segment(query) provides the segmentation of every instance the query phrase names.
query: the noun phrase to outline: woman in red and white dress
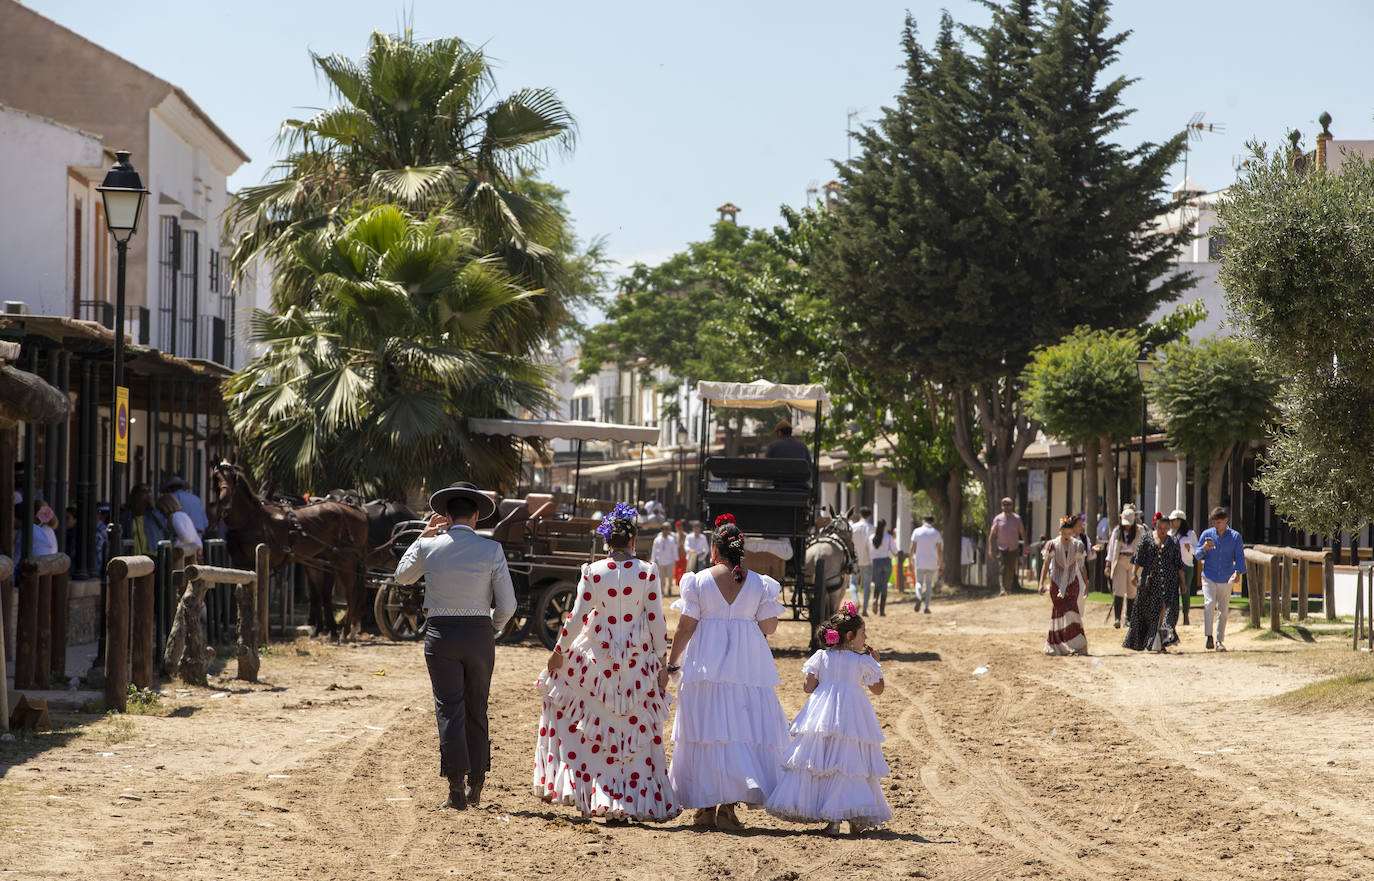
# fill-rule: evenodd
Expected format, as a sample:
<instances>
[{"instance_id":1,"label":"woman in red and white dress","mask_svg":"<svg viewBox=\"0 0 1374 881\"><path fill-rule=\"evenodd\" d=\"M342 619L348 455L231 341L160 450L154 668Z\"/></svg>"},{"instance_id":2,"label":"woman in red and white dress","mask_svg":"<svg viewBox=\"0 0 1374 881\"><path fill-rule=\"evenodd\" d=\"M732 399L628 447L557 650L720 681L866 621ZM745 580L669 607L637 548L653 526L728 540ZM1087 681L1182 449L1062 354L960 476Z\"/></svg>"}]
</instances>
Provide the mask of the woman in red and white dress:
<instances>
[{"instance_id":1,"label":"woman in red and white dress","mask_svg":"<svg viewBox=\"0 0 1374 881\"><path fill-rule=\"evenodd\" d=\"M669 778L661 730L670 705L659 679L666 647L666 628L659 591L661 587L653 566L634 558L631 551L636 533L633 508L619 504L598 529L610 549L607 557L584 567L574 606L556 647L536 685L544 696L533 773L533 793L548 802L575 805L585 817L603 817L610 821L671 819L681 812Z\"/></svg>"},{"instance_id":2,"label":"woman in red and white dress","mask_svg":"<svg viewBox=\"0 0 1374 881\"><path fill-rule=\"evenodd\" d=\"M1039 593L1049 592L1052 600L1052 619L1043 652L1053 655L1081 655L1087 653L1087 642L1078 598L1086 590L1083 563L1088 551L1083 542L1075 536L1075 529L1080 519L1076 514L1061 518L1059 538L1046 543L1043 552L1045 562L1041 569Z\"/></svg>"}]
</instances>

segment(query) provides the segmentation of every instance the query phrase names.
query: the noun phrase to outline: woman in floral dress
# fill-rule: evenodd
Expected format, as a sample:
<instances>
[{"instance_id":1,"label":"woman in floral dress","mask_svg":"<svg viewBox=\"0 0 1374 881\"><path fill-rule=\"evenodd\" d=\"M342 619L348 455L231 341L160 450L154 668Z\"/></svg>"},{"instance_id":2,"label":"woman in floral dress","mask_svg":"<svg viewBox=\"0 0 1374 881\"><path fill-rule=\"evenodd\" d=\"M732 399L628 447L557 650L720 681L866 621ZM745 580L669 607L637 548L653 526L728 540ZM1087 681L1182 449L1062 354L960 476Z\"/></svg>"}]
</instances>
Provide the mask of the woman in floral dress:
<instances>
[{"instance_id":1,"label":"woman in floral dress","mask_svg":"<svg viewBox=\"0 0 1374 881\"><path fill-rule=\"evenodd\" d=\"M574 606L546 667L536 684L544 696L533 774L534 794L548 802L575 805L585 817L603 817L610 821L671 819L681 811L668 776L661 728L668 711L668 700L659 680L666 649L666 630L655 567L634 558L631 551L636 531L633 507L619 504L598 529L610 549L606 558L584 567Z\"/></svg>"},{"instance_id":2,"label":"woman in floral dress","mask_svg":"<svg viewBox=\"0 0 1374 881\"><path fill-rule=\"evenodd\" d=\"M1045 561L1041 568L1039 593L1050 592L1052 603L1051 625L1043 651L1052 655L1079 655L1087 653L1087 642L1079 605L1079 596L1085 589L1082 563L1087 554L1086 546L1073 534L1079 519L1077 515L1068 515L1060 519L1059 537L1046 543L1043 552Z\"/></svg>"},{"instance_id":3,"label":"woman in floral dress","mask_svg":"<svg viewBox=\"0 0 1374 881\"><path fill-rule=\"evenodd\" d=\"M1164 653L1168 646L1178 642L1178 638L1164 615L1166 599L1171 595L1177 596L1184 568L1178 541L1169 533L1170 524L1160 512L1154 515L1154 530L1142 538L1131 561L1139 588L1123 647L1137 651L1150 650Z\"/></svg>"}]
</instances>

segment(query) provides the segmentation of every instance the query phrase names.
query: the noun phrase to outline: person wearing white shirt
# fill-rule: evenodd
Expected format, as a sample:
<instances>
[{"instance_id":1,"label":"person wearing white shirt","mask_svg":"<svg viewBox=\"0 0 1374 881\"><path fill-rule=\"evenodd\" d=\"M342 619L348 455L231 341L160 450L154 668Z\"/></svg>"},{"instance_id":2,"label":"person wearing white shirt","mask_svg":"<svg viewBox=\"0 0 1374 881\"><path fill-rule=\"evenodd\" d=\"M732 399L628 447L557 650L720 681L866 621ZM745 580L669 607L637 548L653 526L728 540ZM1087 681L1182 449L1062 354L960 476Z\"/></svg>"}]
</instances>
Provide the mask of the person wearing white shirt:
<instances>
[{"instance_id":1,"label":"person wearing white shirt","mask_svg":"<svg viewBox=\"0 0 1374 881\"><path fill-rule=\"evenodd\" d=\"M165 493L157 499L156 507L168 520L172 530L174 546L182 551L184 556L189 563L201 560L202 540L190 516L182 509L176 496L170 493Z\"/></svg>"},{"instance_id":2,"label":"person wearing white shirt","mask_svg":"<svg viewBox=\"0 0 1374 881\"><path fill-rule=\"evenodd\" d=\"M1174 536L1179 545L1184 571L1184 575L1176 602L1166 602L1168 621L1171 628L1176 628L1181 611L1183 625L1189 625L1189 610L1191 603L1191 590L1196 562L1195 555L1198 545L1198 536L1188 523L1185 512L1180 509L1176 509L1170 513L1171 528L1170 534Z\"/></svg>"},{"instance_id":3,"label":"person wearing white shirt","mask_svg":"<svg viewBox=\"0 0 1374 881\"><path fill-rule=\"evenodd\" d=\"M851 532L855 553L855 570L854 577L851 581L851 589L854 594L853 598L857 606L860 592L866 595L870 592L873 575L872 554L872 540L875 530L872 520L872 508L864 507L859 510L860 519L851 523Z\"/></svg>"},{"instance_id":4,"label":"person wearing white shirt","mask_svg":"<svg viewBox=\"0 0 1374 881\"><path fill-rule=\"evenodd\" d=\"M704 533L700 522L693 522L692 527L692 532L683 539L683 546L687 556L686 566L688 571L695 573L705 568L709 562L710 550L709 541Z\"/></svg>"},{"instance_id":5,"label":"person wearing white shirt","mask_svg":"<svg viewBox=\"0 0 1374 881\"><path fill-rule=\"evenodd\" d=\"M661 526L659 535L654 538L651 554L651 561L658 571L659 579L665 595L671 595L671 588L673 581L674 568L679 554L677 538L671 534L671 524L664 522Z\"/></svg>"},{"instance_id":6,"label":"person wearing white shirt","mask_svg":"<svg viewBox=\"0 0 1374 881\"><path fill-rule=\"evenodd\" d=\"M879 616L885 616L886 599L892 571L892 559L898 552L894 535L888 528L885 520L879 520L870 543L873 571L873 601ZM868 593L864 595L864 614L868 614Z\"/></svg>"},{"instance_id":7,"label":"person wearing white shirt","mask_svg":"<svg viewBox=\"0 0 1374 881\"><path fill-rule=\"evenodd\" d=\"M910 537L909 552L916 578L916 602L915 609L923 609L924 613L930 614L930 603L942 558L942 536L934 525L934 516L924 514L922 525L916 528Z\"/></svg>"}]
</instances>

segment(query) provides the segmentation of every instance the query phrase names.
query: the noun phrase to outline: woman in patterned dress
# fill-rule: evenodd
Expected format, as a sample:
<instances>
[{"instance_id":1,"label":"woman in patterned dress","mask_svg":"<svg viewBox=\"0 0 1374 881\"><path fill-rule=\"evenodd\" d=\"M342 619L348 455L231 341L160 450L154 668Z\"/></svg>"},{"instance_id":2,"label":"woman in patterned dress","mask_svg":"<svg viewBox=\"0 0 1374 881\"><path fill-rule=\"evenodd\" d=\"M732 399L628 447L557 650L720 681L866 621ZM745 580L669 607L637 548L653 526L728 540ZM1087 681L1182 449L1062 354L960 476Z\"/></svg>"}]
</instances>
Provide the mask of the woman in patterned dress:
<instances>
[{"instance_id":1,"label":"woman in patterned dress","mask_svg":"<svg viewBox=\"0 0 1374 881\"><path fill-rule=\"evenodd\" d=\"M634 558L631 551L636 533L633 507L618 504L599 529L610 549L606 558L584 567L574 606L544 672L536 683L544 698L533 772L533 793L545 801L576 806L584 817L605 817L607 821L668 820L681 812L669 778L661 730L669 702L660 682L662 659L667 649L665 624L654 566Z\"/></svg>"},{"instance_id":2,"label":"woman in patterned dress","mask_svg":"<svg viewBox=\"0 0 1374 881\"><path fill-rule=\"evenodd\" d=\"M1164 653L1168 646L1178 642L1178 637L1164 615L1166 599L1170 594L1177 596L1184 567L1178 542L1169 532L1170 523L1160 512L1154 515L1154 529L1142 538L1131 561L1139 589L1123 647L1137 651L1150 650Z\"/></svg>"},{"instance_id":3,"label":"woman in patterned dress","mask_svg":"<svg viewBox=\"0 0 1374 881\"><path fill-rule=\"evenodd\" d=\"M1086 588L1083 576L1083 560L1087 554L1086 546L1073 534L1080 517L1072 514L1061 518L1059 537L1046 543L1043 552L1045 562L1041 569L1039 590L1041 594L1049 592L1052 600L1052 614L1051 625L1043 651L1051 655L1082 655L1087 653L1087 642L1079 606L1079 596Z\"/></svg>"}]
</instances>

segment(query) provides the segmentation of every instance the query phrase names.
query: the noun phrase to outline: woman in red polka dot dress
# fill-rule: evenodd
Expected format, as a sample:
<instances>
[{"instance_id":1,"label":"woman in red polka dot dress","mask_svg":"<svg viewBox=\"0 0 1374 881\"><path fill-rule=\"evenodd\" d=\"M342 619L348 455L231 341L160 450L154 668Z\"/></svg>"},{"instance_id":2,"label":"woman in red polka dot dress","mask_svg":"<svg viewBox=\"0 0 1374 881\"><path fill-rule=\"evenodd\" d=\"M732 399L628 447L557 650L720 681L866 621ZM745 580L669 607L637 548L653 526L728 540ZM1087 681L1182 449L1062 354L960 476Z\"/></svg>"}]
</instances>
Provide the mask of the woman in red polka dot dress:
<instances>
[{"instance_id":1,"label":"woman in red polka dot dress","mask_svg":"<svg viewBox=\"0 0 1374 881\"><path fill-rule=\"evenodd\" d=\"M602 817L610 821L642 820L663 821L681 812L668 777L662 734L669 702L659 683L666 641L659 582L652 566L634 558L630 550L636 534L633 507L619 504L598 529L609 547L608 557L584 567L575 604L546 667L536 684L544 696L533 773L533 793L545 801L576 806L585 817Z\"/></svg>"}]
</instances>

